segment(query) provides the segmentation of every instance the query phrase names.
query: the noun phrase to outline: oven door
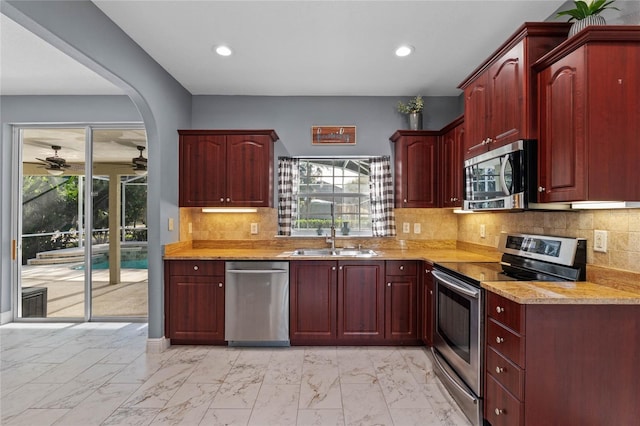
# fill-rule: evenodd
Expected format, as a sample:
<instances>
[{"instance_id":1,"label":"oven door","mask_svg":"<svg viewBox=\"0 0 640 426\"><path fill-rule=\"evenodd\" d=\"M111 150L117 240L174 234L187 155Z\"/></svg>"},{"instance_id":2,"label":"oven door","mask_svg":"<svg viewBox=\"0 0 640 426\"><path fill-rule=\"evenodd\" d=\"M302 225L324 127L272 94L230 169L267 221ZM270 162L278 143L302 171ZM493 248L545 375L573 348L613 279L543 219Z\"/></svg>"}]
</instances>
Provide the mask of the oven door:
<instances>
[{"instance_id":1,"label":"oven door","mask_svg":"<svg viewBox=\"0 0 640 426\"><path fill-rule=\"evenodd\" d=\"M434 270L433 274L435 286L435 312L434 347L476 396L482 396L482 350L483 314L482 309L483 303L483 293L481 289L464 282L442 271Z\"/></svg>"},{"instance_id":2,"label":"oven door","mask_svg":"<svg viewBox=\"0 0 640 426\"><path fill-rule=\"evenodd\" d=\"M530 154L525 151L525 146L533 146L534 141L525 141L521 140L509 145L501 147L465 161L465 189L464 210L517 210L526 208L529 195L527 186L530 178L535 180L535 165L528 166Z\"/></svg>"}]
</instances>

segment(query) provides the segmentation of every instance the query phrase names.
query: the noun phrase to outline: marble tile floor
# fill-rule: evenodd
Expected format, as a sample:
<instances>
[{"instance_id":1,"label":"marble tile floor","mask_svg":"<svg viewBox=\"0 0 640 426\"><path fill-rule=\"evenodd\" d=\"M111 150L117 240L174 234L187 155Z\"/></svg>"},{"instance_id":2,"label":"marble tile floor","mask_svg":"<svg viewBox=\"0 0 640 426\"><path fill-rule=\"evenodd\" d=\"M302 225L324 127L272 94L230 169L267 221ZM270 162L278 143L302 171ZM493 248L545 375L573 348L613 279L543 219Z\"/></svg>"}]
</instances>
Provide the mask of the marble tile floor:
<instances>
[{"instance_id":1,"label":"marble tile floor","mask_svg":"<svg viewBox=\"0 0 640 426\"><path fill-rule=\"evenodd\" d=\"M465 425L469 424L434 375L430 358L425 349L418 347L330 347L236 348L205 346L173 346L159 354L146 353L147 327L146 323L11 323L0 327L0 424L37 426L54 425L303 425Z\"/></svg>"}]
</instances>

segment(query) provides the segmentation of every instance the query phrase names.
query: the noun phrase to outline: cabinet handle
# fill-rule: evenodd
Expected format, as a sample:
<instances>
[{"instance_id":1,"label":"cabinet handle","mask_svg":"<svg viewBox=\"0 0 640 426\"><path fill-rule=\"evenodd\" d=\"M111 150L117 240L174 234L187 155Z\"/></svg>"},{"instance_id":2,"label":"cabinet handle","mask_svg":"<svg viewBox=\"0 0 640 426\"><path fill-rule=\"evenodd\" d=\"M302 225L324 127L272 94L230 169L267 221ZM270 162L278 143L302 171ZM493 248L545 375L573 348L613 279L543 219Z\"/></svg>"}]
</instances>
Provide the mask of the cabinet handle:
<instances>
[{"instance_id":1,"label":"cabinet handle","mask_svg":"<svg viewBox=\"0 0 640 426\"><path fill-rule=\"evenodd\" d=\"M499 374L504 372L504 368L502 368L498 366L497 365L495 369L496 373L498 373Z\"/></svg>"},{"instance_id":2,"label":"cabinet handle","mask_svg":"<svg viewBox=\"0 0 640 426\"><path fill-rule=\"evenodd\" d=\"M494 411L496 415L500 415L506 412L502 409L496 408Z\"/></svg>"},{"instance_id":3,"label":"cabinet handle","mask_svg":"<svg viewBox=\"0 0 640 426\"><path fill-rule=\"evenodd\" d=\"M224 202L224 198L220 198L220 202L223 203Z\"/></svg>"},{"instance_id":4,"label":"cabinet handle","mask_svg":"<svg viewBox=\"0 0 640 426\"><path fill-rule=\"evenodd\" d=\"M196 264L193 268L196 272L199 268Z\"/></svg>"},{"instance_id":5,"label":"cabinet handle","mask_svg":"<svg viewBox=\"0 0 640 426\"><path fill-rule=\"evenodd\" d=\"M538 192L542 193L546 191L546 188L542 186L541 186L539 187L538 188Z\"/></svg>"},{"instance_id":6,"label":"cabinet handle","mask_svg":"<svg viewBox=\"0 0 640 426\"><path fill-rule=\"evenodd\" d=\"M343 270L343 266L341 266L340 265L339 270Z\"/></svg>"},{"instance_id":7,"label":"cabinet handle","mask_svg":"<svg viewBox=\"0 0 640 426\"><path fill-rule=\"evenodd\" d=\"M223 287L223 283L220 282L218 285L220 289L221 288Z\"/></svg>"},{"instance_id":8,"label":"cabinet handle","mask_svg":"<svg viewBox=\"0 0 640 426\"><path fill-rule=\"evenodd\" d=\"M335 265L334 267L333 265L332 270L335 271L336 269Z\"/></svg>"},{"instance_id":9,"label":"cabinet handle","mask_svg":"<svg viewBox=\"0 0 640 426\"><path fill-rule=\"evenodd\" d=\"M505 309L499 306L496 306L496 311L497 313L501 313L505 311Z\"/></svg>"},{"instance_id":10,"label":"cabinet handle","mask_svg":"<svg viewBox=\"0 0 640 426\"><path fill-rule=\"evenodd\" d=\"M407 199L404 199L403 202L406 203L407 203Z\"/></svg>"},{"instance_id":11,"label":"cabinet handle","mask_svg":"<svg viewBox=\"0 0 640 426\"><path fill-rule=\"evenodd\" d=\"M226 202L230 202L230 198L228 198L227 197Z\"/></svg>"},{"instance_id":12,"label":"cabinet handle","mask_svg":"<svg viewBox=\"0 0 640 426\"><path fill-rule=\"evenodd\" d=\"M404 266L402 264L399 268L400 270L404 270Z\"/></svg>"},{"instance_id":13,"label":"cabinet handle","mask_svg":"<svg viewBox=\"0 0 640 426\"><path fill-rule=\"evenodd\" d=\"M496 343L498 343L499 344L504 342L504 338L502 338L498 336L497 338L496 336Z\"/></svg>"},{"instance_id":14,"label":"cabinet handle","mask_svg":"<svg viewBox=\"0 0 640 426\"><path fill-rule=\"evenodd\" d=\"M431 294L432 296L433 292L432 289L431 291L430 289L429 294Z\"/></svg>"},{"instance_id":15,"label":"cabinet handle","mask_svg":"<svg viewBox=\"0 0 640 426\"><path fill-rule=\"evenodd\" d=\"M389 283L391 282L387 283L387 287L391 287L391 283Z\"/></svg>"}]
</instances>

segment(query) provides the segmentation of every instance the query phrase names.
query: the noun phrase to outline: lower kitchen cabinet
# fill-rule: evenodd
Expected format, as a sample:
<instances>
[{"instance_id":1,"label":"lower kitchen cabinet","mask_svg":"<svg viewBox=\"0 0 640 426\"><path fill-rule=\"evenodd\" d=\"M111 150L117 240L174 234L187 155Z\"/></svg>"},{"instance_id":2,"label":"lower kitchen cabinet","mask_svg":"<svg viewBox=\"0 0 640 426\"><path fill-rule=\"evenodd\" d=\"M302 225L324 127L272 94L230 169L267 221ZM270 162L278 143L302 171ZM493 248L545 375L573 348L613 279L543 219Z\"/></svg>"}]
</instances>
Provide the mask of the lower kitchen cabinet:
<instances>
[{"instance_id":1,"label":"lower kitchen cabinet","mask_svg":"<svg viewBox=\"0 0 640 426\"><path fill-rule=\"evenodd\" d=\"M385 304L385 339L394 341L400 343L416 343L418 338L417 326L418 320L417 310L418 304L417 290L418 291L417 279L418 261L386 261L385 269L386 273Z\"/></svg>"},{"instance_id":2,"label":"lower kitchen cabinet","mask_svg":"<svg viewBox=\"0 0 640 426\"><path fill-rule=\"evenodd\" d=\"M421 286L421 290L419 293L420 300L419 319L420 336L424 344L428 346L433 346L434 306L434 283L432 274L433 266L429 263L423 262Z\"/></svg>"},{"instance_id":3,"label":"lower kitchen cabinet","mask_svg":"<svg viewBox=\"0 0 640 426\"><path fill-rule=\"evenodd\" d=\"M177 260L175 261L165 261L165 335L175 344L224 344L224 261Z\"/></svg>"},{"instance_id":4,"label":"lower kitchen cabinet","mask_svg":"<svg viewBox=\"0 0 640 426\"><path fill-rule=\"evenodd\" d=\"M290 261L290 338L291 344L335 344L337 330L337 290L338 284L337 261Z\"/></svg>"},{"instance_id":5,"label":"lower kitchen cabinet","mask_svg":"<svg viewBox=\"0 0 640 426\"><path fill-rule=\"evenodd\" d=\"M492 426L505 425L619 425L636 424L640 414L640 406L637 402L637 383L640 376L640 363L636 360L640 349L639 329L640 305L519 304L487 291L486 311L487 315L485 387L485 418Z\"/></svg>"},{"instance_id":6,"label":"lower kitchen cabinet","mask_svg":"<svg viewBox=\"0 0 640 426\"><path fill-rule=\"evenodd\" d=\"M383 343L385 338L384 327L385 316L384 311L384 276L384 261L351 261L343 260L338 262L338 325L337 338L345 344L378 343Z\"/></svg>"}]
</instances>

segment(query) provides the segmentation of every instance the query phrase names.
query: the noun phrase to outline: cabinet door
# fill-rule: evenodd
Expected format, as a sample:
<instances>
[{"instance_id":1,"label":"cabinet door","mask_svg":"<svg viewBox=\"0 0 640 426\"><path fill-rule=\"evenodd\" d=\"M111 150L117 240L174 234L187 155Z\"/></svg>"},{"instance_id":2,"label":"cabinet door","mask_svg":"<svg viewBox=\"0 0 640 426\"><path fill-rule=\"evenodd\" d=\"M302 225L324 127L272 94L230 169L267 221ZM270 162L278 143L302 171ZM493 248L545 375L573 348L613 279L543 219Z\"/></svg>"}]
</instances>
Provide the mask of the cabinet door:
<instances>
[{"instance_id":1,"label":"cabinet door","mask_svg":"<svg viewBox=\"0 0 640 426\"><path fill-rule=\"evenodd\" d=\"M524 66L523 42L519 42L489 68L489 74L489 130L487 135L492 139L487 149L494 149L523 138L523 129L525 124L524 107L525 98L524 89L524 79L527 71Z\"/></svg>"},{"instance_id":2,"label":"cabinet door","mask_svg":"<svg viewBox=\"0 0 640 426\"><path fill-rule=\"evenodd\" d=\"M168 296L169 317L168 332L169 338L181 341L197 343L212 343L224 341L224 276L197 276L178 275L169 277L169 292Z\"/></svg>"},{"instance_id":3,"label":"cabinet door","mask_svg":"<svg viewBox=\"0 0 640 426\"><path fill-rule=\"evenodd\" d=\"M229 173L227 177L226 200L228 206L245 206L268 207L273 204L270 190L273 179L273 144L268 136L260 135L229 135L227 139L227 160Z\"/></svg>"},{"instance_id":4,"label":"cabinet door","mask_svg":"<svg viewBox=\"0 0 640 426\"><path fill-rule=\"evenodd\" d=\"M224 204L226 190L225 186L227 170L226 161L225 137L218 135L181 135L179 150L179 204L184 207L195 206L220 206Z\"/></svg>"},{"instance_id":5,"label":"cabinet door","mask_svg":"<svg viewBox=\"0 0 640 426\"><path fill-rule=\"evenodd\" d=\"M340 261L338 275L338 339L355 341L380 342L384 340L384 261Z\"/></svg>"},{"instance_id":6,"label":"cabinet door","mask_svg":"<svg viewBox=\"0 0 640 426\"><path fill-rule=\"evenodd\" d=\"M463 149L464 160L487 151L487 146L482 142L489 138L487 124L489 120L488 113L488 75L485 73L465 89L464 93L465 101L464 109L465 113L465 137Z\"/></svg>"},{"instance_id":7,"label":"cabinet door","mask_svg":"<svg viewBox=\"0 0 640 426\"><path fill-rule=\"evenodd\" d=\"M386 276L385 309L385 338L388 340L401 341L408 341L417 339L417 276L403 275L405 276Z\"/></svg>"},{"instance_id":8,"label":"cabinet door","mask_svg":"<svg viewBox=\"0 0 640 426\"><path fill-rule=\"evenodd\" d=\"M443 169L441 175L443 180L442 189L442 207L460 207L462 204L462 187L463 161L461 153L462 146L464 139L464 128L462 124L443 134L441 147L442 161L442 165Z\"/></svg>"},{"instance_id":9,"label":"cabinet door","mask_svg":"<svg viewBox=\"0 0 640 426\"><path fill-rule=\"evenodd\" d=\"M396 178L395 207L400 208L431 208L438 207L437 188L437 136L420 136L404 136L396 142Z\"/></svg>"},{"instance_id":10,"label":"cabinet door","mask_svg":"<svg viewBox=\"0 0 640 426\"><path fill-rule=\"evenodd\" d=\"M290 336L291 344L314 344L335 343L336 336L337 306L337 261L291 261L290 266Z\"/></svg>"},{"instance_id":11,"label":"cabinet door","mask_svg":"<svg viewBox=\"0 0 640 426\"><path fill-rule=\"evenodd\" d=\"M539 113L541 126L540 130L539 151L539 201L544 202L573 201L586 199L585 171L586 165L586 155L584 143L585 122L584 115L584 87L582 71L583 67L583 50L579 49L539 73Z\"/></svg>"},{"instance_id":12,"label":"cabinet door","mask_svg":"<svg viewBox=\"0 0 640 426\"><path fill-rule=\"evenodd\" d=\"M431 265L424 263L422 279L423 289L421 296L422 309L421 312L421 336L424 343L429 346L433 345L434 306L434 287L433 276L430 274L433 269Z\"/></svg>"}]
</instances>

